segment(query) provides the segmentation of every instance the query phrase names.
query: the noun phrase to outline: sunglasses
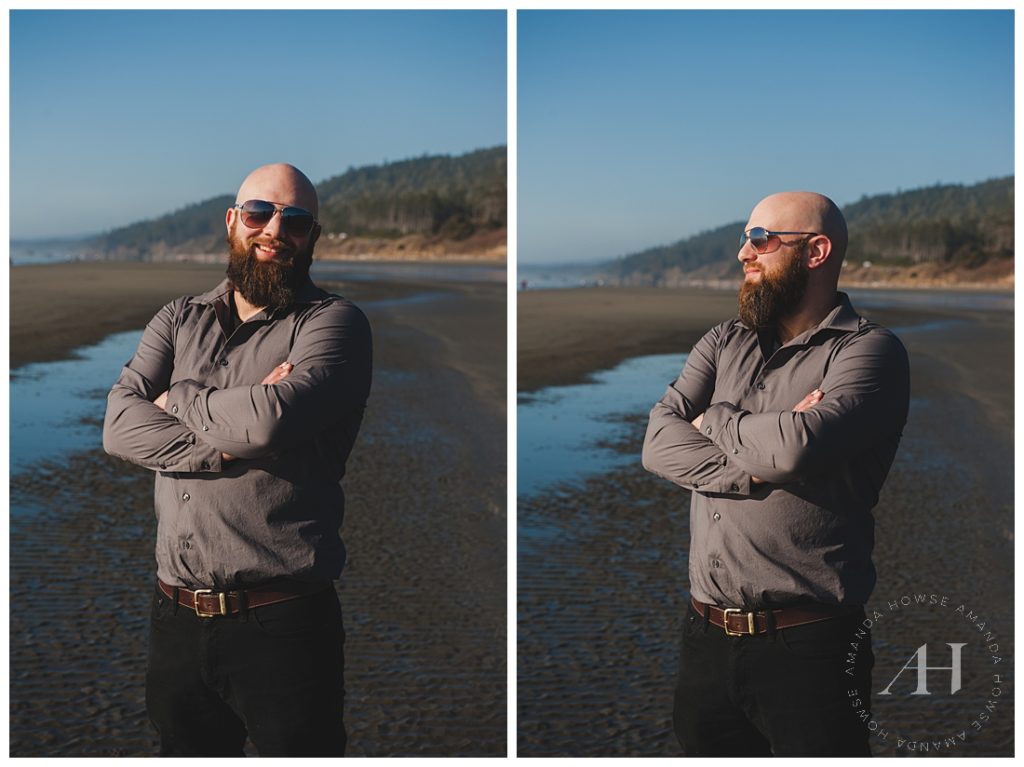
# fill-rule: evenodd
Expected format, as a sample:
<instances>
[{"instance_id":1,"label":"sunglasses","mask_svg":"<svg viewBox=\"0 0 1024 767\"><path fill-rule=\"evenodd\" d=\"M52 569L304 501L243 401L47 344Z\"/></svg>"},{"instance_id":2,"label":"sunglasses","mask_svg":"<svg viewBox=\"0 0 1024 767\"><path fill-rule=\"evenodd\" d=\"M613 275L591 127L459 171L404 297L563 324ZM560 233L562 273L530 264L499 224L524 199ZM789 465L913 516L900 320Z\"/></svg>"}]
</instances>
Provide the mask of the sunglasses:
<instances>
[{"instance_id":1,"label":"sunglasses","mask_svg":"<svg viewBox=\"0 0 1024 767\"><path fill-rule=\"evenodd\" d=\"M779 235L795 235L818 236L820 233L785 231L770 231L760 227L755 227L741 234L739 242L741 248L749 241L754 251L759 254L765 254L776 251L781 245L793 246L798 243L784 243L779 239Z\"/></svg>"},{"instance_id":2,"label":"sunglasses","mask_svg":"<svg viewBox=\"0 0 1024 767\"><path fill-rule=\"evenodd\" d=\"M268 225L275 213L280 213L282 226L285 232L294 237L302 237L308 235L317 222L312 213L302 208L287 206L279 206L263 200L249 200L239 205L233 206L240 210L242 223L247 227L253 229L260 229Z\"/></svg>"}]
</instances>

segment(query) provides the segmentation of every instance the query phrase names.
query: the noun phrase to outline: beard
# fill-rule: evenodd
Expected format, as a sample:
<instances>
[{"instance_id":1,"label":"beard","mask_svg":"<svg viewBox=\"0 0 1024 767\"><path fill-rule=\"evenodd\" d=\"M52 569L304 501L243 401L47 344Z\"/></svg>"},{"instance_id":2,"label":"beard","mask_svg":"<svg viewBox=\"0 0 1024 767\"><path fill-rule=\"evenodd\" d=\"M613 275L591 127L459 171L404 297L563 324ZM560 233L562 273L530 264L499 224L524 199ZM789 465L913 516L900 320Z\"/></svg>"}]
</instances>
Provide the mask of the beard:
<instances>
[{"instance_id":1,"label":"beard","mask_svg":"<svg viewBox=\"0 0 1024 767\"><path fill-rule=\"evenodd\" d=\"M262 261L257 258L255 240L247 245L233 228L227 237L229 248L229 261L226 273L233 286L247 302L257 307L265 307L271 311L287 307L293 302L296 290L307 281L313 253L313 242L300 251L289 250L269 261ZM262 243L288 249L287 243L276 241Z\"/></svg>"},{"instance_id":2,"label":"beard","mask_svg":"<svg viewBox=\"0 0 1024 767\"><path fill-rule=\"evenodd\" d=\"M739 315L744 324L755 330L775 326L780 318L796 308L803 298L808 281L809 271L802 263L808 246L805 242L778 273L770 274L762 270L761 279L757 282L744 282L739 291Z\"/></svg>"}]
</instances>

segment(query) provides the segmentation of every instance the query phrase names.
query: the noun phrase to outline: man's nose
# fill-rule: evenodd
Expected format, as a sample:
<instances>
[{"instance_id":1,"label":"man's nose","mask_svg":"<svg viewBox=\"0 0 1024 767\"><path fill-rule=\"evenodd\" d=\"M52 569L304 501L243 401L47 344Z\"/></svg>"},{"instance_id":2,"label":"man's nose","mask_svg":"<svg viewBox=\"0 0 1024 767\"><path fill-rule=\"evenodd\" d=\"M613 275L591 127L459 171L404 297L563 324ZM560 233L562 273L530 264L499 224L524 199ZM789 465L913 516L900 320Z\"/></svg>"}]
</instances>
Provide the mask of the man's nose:
<instances>
[{"instance_id":1,"label":"man's nose","mask_svg":"<svg viewBox=\"0 0 1024 767\"><path fill-rule=\"evenodd\" d=\"M757 255L750 243L750 241L746 240L739 250L737 257L740 262L744 264L756 259Z\"/></svg>"},{"instance_id":2,"label":"man's nose","mask_svg":"<svg viewBox=\"0 0 1024 767\"><path fill-rule=\"evenodd\" d=\"M275 239L284 239L283 216L281 210L276 210L268 222L263 228L263 233Z\"/></svg>"}]
</instances>

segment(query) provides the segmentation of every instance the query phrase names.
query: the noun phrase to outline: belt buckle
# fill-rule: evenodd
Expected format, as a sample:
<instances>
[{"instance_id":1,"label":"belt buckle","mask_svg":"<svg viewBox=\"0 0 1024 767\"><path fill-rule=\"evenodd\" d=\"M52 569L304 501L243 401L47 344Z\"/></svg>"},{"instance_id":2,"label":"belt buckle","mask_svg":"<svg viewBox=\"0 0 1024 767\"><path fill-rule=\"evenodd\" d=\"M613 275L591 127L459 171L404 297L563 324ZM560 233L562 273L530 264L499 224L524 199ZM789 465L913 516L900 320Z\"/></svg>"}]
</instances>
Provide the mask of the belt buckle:
<instances>
[{"instance_id":1,"label":"belt buckle","mask_svg":"<svg viewBox=\"0 0 1024 767\"><path fill-rule=\"evenodd\" d=\"M201 618L208 618L229 615L227 600L227 596L225 592L216 592L212 589L198 589L193 592L194 604L194 609L197 616ZM211 595L218 593L220 612L209 612L201 611L199 599L200 595Z\"/></svg>"},{"instance_id":2,"label":"belt buckle","mask_svg":"<svg viewBox=\"0 0 1024 767\"><path fill-rule=\"evenodd\" d=\"M740 614L746 611L739 608L725 608L723 611L723 627L727 636L737 636L754 635L756 632L755 621L753 612L746 612L748 625L748 632L739 631L737 632L731 630L729 626L729 613L735 613Z\"/></svg>"}]
</instances>

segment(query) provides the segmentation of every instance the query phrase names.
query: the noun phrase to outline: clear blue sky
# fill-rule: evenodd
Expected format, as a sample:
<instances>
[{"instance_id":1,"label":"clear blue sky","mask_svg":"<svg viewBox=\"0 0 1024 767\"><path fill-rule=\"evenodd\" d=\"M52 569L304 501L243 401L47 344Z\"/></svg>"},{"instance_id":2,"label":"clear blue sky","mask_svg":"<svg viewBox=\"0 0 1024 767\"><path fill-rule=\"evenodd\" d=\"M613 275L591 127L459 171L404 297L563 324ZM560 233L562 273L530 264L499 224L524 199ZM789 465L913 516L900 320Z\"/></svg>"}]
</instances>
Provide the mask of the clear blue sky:
<instances>
[{"instance_id":1,"label":"clear blue sky","mask_svg":"<svg viewBox=\"0 0 1024 767\"><path fill-rule=\"evenodd\" d=\"M666 243L734 221L742 221L761 196L789 188L821 191L841 205L871 195L942 183L970 183L1014 173L1013 13L1009 11L771 11L567 12L521 11L518 15L518 256L520 264L605 259Z\"/></svg>"},{"instance_id":2,"label":"clear blue sky","mask_svg":"<svg viewBox=\"0 0 1024 767\"><path fill-rule=\"evenodd\" d=\"M265 162L288 161L300 167L316 182L358 166L434 153L456 154L506 143L506 15L504 11L455 12L451 11L214 11L12 11L10 15L10 62L11 234L12 238L74 235L96 232L156 216L218 194L233 193L248 171Z\"/></svg>"}]
</instances>

